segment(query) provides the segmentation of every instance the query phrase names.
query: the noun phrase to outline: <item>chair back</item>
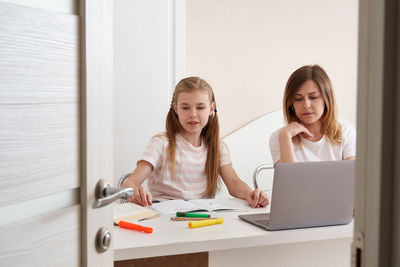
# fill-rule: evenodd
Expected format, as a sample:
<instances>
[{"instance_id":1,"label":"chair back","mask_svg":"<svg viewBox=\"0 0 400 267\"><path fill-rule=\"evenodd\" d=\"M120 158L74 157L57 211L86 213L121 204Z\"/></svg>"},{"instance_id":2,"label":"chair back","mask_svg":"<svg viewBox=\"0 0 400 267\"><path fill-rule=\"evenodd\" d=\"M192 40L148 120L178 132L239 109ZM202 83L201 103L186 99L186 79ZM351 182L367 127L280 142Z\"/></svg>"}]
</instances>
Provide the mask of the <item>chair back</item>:
<instances>
[{"instance_id":1,"label":"chair back","mask_svg":"<svg viewBox=\"0 0 400 267\"><path fill-rule=\"evenodd\" d=\"M131 173L129 173L122 175L119 179L117 185L120 189L121 188L123 183L130 177ZM121 199L120 202L122 203L126 203L129 202L125 199Z\"/></svg>"},{"instance_id":2,"label":"chair back","mask_svg":"<svg viewBox=\"0 0 400 267\"><path fill-rule=\"evenodd\" d=\"M265 115L240 128L234 132L224 137L223 140L227 145L230 151L233 167L240 178L250 186L257 186L264 190L272 190L273 171L267 171L257 174L259 178L255 180L254 175L255 170L261 165L269 164L269 166L272 166L272 159L269 148L269 139L272 133L285 125L282 110L279 110ZM225 185L222 185L221 191L216 195L218 196L225 197L229 195ZM268 168L272 170L274 168Z\"/></svg>"}]
</instances>

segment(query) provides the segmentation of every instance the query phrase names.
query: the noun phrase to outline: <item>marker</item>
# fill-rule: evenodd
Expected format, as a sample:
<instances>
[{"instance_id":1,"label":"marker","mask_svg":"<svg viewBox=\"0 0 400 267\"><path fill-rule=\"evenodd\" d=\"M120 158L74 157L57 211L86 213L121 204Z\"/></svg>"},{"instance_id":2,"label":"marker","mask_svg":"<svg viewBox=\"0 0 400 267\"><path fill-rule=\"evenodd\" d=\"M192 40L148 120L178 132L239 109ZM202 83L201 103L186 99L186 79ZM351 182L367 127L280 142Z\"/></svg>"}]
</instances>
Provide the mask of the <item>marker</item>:
<instances>
[{"instance_id":1,"label":"marker","mask_svg":"<svg viewBox=\"0 0 400 267\"><path fill-rule=\"evenodd\" d=\"M119 227L128 229L138 231L142 231L146 233L152 233L154 228L148 227L143 226L128 222L124 221L119 221L118 225Z\"/></svg>"},{"instance_id":2,"label":"marker","mask_svg":"<svg viewBox=\"0 0 400 267\"><path fill-rule=\"evenodd\" d=\"M171 217L171 220L174 221L196 221L201 220L216 219L214 218L203 218L187 217Z\"/></svg>"},{"instance_id":3,"label":"marker","mask_svg":"<svg viewBox=\"0 0 400 267\"><path fill-rule=\"evenodd\" d=\"M211 225L218 224L222 224L224 222L223 218L217 218L213 219L203 220L197 221L193 221L188 223L188 227L190 228L194 228L206 226Z\"/></svg>"},{"instance_id":4,"label":"marker","mask_svg":"<svg viewBox=\"0 0 400 267\"><path fill-rule=\"evenodd\" d=\"M208 214L193 213L185 212L187 213L183 212L176 212L176 216L179 217L191 217L204 218L208 218L211 216Z\"/></svg>"}]
</instances>

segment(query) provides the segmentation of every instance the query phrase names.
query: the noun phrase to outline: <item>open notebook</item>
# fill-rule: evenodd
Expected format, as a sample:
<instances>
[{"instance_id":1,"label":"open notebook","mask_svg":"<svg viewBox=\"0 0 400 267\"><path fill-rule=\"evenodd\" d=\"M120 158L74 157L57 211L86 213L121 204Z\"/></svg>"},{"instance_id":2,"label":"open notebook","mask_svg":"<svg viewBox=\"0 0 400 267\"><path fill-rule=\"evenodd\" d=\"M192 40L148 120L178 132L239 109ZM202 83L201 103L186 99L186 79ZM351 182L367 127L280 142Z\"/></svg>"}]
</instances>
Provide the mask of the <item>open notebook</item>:
<instances>
[{"instance_id":1,"label":"open notebook","mask_svg":"<svg viewBox=\"0 0 400 267\"><path fill-rule=\"evenodd\" d=\"M139 206L139 205L132 203L122 203L124 204L120 204L114 205L113 210L114 224L118 224L120 220L132 222L138 221L146 219L150 219L159 216L158 212L148 208Z\"/></svg>"},{"instance_id":2,"label":"open notebook","mask_svg":"<svg viewBox=\"0 0 400 267\"><path fill-rule=\"evenodd\" d=\"M250 208L245 201L238 199L201 199L185 200L178 199L172 200L165 201L158 203L153 203L152 208L162 213L170 215L174 214L177 212L194 212L201 211L205 212L218 211L245 211Z\"/></svg>"}]
</instances>

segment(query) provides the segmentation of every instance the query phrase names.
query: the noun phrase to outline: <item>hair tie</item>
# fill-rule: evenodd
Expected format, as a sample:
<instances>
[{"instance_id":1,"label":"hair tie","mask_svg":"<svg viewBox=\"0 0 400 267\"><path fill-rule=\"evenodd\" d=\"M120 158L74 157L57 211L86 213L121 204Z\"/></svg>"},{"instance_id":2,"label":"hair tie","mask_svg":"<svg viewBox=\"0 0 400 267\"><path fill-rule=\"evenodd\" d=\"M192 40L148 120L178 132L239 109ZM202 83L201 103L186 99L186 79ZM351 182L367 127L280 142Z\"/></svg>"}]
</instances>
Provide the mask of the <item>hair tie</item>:
<instances>
[{"instance_id":1,"label":"hair tie","mask_svg":"<svg viewBox=\"0 0 400 267\"><path fill-rule=\"evenodd\" d=\"M215 107L214 112L217 113L217 109Z\"/></svg>"},{"instance_id":2,"label":"hair tie","mask_svg":"<svg viewBox=\"0 0 400 267\"><path fill-rule=\"evenodd\" d=\"M169 107L171 108L168 110L173 111L174 110L173 107Z\"/></svg>"}]
</instances>

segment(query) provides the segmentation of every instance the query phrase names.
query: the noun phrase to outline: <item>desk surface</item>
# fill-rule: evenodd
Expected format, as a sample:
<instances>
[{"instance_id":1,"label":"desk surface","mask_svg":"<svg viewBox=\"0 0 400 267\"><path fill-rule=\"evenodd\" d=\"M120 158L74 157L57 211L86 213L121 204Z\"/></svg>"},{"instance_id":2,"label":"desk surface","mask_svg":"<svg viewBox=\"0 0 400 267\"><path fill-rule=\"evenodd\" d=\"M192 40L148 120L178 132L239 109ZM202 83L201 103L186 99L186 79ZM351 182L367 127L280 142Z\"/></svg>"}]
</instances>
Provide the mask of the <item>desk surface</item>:
<instances>
[{"instance_id":1,"label":"desk surface","mask_svg":"<svg viewBox=\"0 0 400 267\"><path fill-rule=\"evenodd\" d=\"M351 238L353 234L353 223L346 225L287 230L279 231L266 231L243 221L238 218L239 214L268 212L268 210L262 209L251 209L247 212L225 212L211 213L213 217L220 217L224 218L224 223L222 224L190 229L189 230L187 221L171 221L169 216L163 216L150 220L141 221L140 224L146 226L153 227L154 232L150 234L114 227L113 237L114 259L116 261L131 259L190 253L231 249L302 242L346 238Z\"/></svg>"}]
</instances>

